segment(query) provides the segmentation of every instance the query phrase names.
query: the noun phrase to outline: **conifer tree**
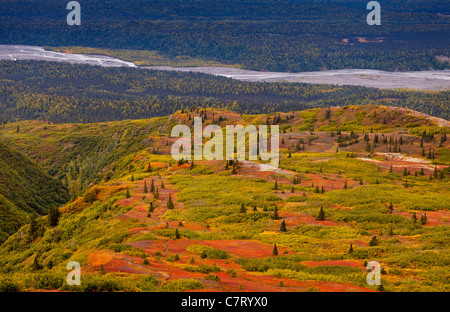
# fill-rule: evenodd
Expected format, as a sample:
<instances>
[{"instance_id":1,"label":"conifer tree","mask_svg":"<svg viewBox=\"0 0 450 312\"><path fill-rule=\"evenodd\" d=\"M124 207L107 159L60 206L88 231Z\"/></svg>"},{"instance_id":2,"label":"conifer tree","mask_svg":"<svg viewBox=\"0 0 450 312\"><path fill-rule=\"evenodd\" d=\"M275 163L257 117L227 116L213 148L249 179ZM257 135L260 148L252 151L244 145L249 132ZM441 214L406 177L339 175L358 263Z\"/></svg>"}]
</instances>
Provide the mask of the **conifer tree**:
<instances>
[{"instance_id":1,"label":"conifer tree","mask_svg":"<svg viewBox=\"0 0 450 312\"><path fill-rule=\"evenodd\" d=\"M412 220L413 224L416 224L417 222L417 216L415 212L414 212L412 216Z\"/></svg>"},{"instance_id":2,"label":"conifer tree","mask_svg":"<svg viewBox=\"0 0 450 312\"><path fill-rule=\"evenodd\" d=\"M369 243L369 245L373 247L373 246L377 246L379 243L379 242L376 236L373 236Z\"/></svg>"},{"instance_id":3,"label":"conifer tree","mask_svg":"<svg viewBox=\"0 0 450 312\"><path fill-rule=\"evenodd\" d=\"M28 230L28 236L30 241L37 237L37 225L36 218L33 216L31 216L30 219L30 224Z\"/></svg>"},{"instance_id":4,"label":"conifer tree","mask_svg":"<svg viewBox=\"0 0 450 312\"><path fill-rule=\"evenodd\" d=\"M32 270L37 271L41 270L43 268L41 264L40 264L38 259L38 255L36 255L31 266Z\"/></svg>"},{"instance_id":5,"label":"conifer tree","mask_svg":"<svg viewBox=\"0 0 450 312\"><path fill-rule=\"evenodd\" d=\"M244 203L242 203L240 208L239 213L246 213L246 209Z\"/></svg>"},{"instance_id":6,"label":"conifer tree","mask_svg":"<svg viewBox=\"0 0 450 312\"><path fill-rule=\"evenodd\" d=\"M147 184L145 178L144 180L144 193L148 193L148 189Z\"/></svg>"},{"instance_id":7,"label":"conifer tree","mask_svg":"<svg viewBox=\"0 0 450 312\"><path fill-rule=\"evenodd\" d=\"M48 224L53 227L57 226L60 216L60 212L58 208L56 207L52 207L49 209L48 220Z\"/></svg>"},{"instance_id":8,"label":"conifer tree","mask_svg":"<svg viewBox=\"0 0 450 312\"><path fill-rule=\"evenodd\" d=\"M422 225L425 225L427 221L427 219L426 212L425 214L421 216L420 221Z\"/></svg>"},{"instance_id":9,"label":"conifer tree","mask_svg":"<svg viewBox=\"0 0 450 312\"><path fill-rule=\"evenodd\" d=\"M126 198L130 198L130 196L131 196L128 188L127 187Z\"/></svg>"},{"instance_id":10,"label":"conifer tree","mask_svg":"<svg viewBox=\"0 0 450 312\"><path fill-rule=\"evenodd\" d=\"M165 188L164 182L162 179L160 188L163 189Z\"/></svg>"},{"instance_id":11,"label":"conifer tree","mask_svg":"<svg viewBox=\"0 0 450 312\"><path fill-rule=\"evenodd\" d=\"M180 239L180 235L178 229L175 229L175 239Z\"/></svg>"},{"instance_id":12,"label":"conifer tree","mask_svg":"<svg viewBox=\"0 0 450 312\"><path fill-rule=\"evenodd\" d=\"M149 208L149 212L153 212L154 210L153 202L150 202Z\"/></svg>"},{"instance_id":13,"label":"conifer tree","mask_svg":"<svg viewBox=\"0 0 450 312\"><path fill-rule=\"evenodd\" d=\"M99 270L99 274L102 275L106 274L106 271L103 265L104 264L101 264Z\"/></svg>"},{"instance_id":14,"label":"conifer tree","mask_svg":"<svg viewBox=\"0 0 450 312\"><path fill-rule=\"evenodd\" d=\"M275 206L274 212L272 217L274 220L278 220L279 219L278 208Z\"/></svg>"},{"instance_id":15,"label":"conifer tree","mask_svg":"<svg viewBox=\"0 0 450 312\"><path fill-rule=\"evenodd\" d=\"M316 218L317 221L324 221L325 219L325 214L323 208L323 206L321 206L319 212L319 213Z\"/></svg>"},{"instance_id":16,"label":"conifer tree","mask_svg":"<svg viewBox=\"0 0 450 312\"><path fill-rule=\"evenodd\" d=\"M272 255L277 256L278 254L278 252L277 247L275 242L273 249L272 254Z\"/></svg>"},{"instance_id":17,"label":"conifer tree","mask_svg":"<svg viewBox=\"0 0 450 312\"><path fill-rule=\"evenodd\" d=\"M151 181L150 191L152 194L155 190L153 178Z\"/></svg>"},{"instance_id":18,"label":"conifer tree","mask_svg":"<svg viewBox=\"0 0 450 312\"><path fill-rule=\"evenodd\" d=\"M284 220L283 220L280 226L280 232L287 232L287 230L286 225Z\"/></svg>"},{"instance_id":19,"label":"conifer tree","mask_svg":"<svg viewBox=\"0 0 450 312\"><path fill-rule=\"evenodd\" d=\"M351 243L350 246L348 253L350 254L353 253L353 247Z\"/></svg>"},{"instance_id":20,"label":"conifer tree","mask_svg":"<svg viewBox=\"0 0 450 312\"><path fill-rule=\"evenodd\" d=\"M172 209L174 208L174 204L171 197L171 194L169 194L169 198L167 203L167 207L168 209Z\"/></svg>"}]
</instances>

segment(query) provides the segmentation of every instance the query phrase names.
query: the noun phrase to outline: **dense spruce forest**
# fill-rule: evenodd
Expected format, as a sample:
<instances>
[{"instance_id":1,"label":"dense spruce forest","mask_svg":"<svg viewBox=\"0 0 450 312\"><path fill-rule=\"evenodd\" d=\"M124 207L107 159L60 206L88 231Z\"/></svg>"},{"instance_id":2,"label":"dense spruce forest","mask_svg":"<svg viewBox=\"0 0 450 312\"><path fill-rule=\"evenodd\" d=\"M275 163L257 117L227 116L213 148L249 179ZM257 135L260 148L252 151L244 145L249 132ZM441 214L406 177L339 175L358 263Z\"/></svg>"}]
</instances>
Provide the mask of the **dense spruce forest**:
<instances>
[{"instance_id":1,"label":"dense spruce forest","mask_svg":"<svg viewBox=\"0 0 450 312\"><path fill-rule=\"evenodd\" d=\"M77 46L158 51L168 58L189 57L235 65L254 70L287 71L291 72L328 69L361 68L388 70L421 70L450 68L450 62L438 61L437 56L450 56L450 15L448 3L435 0L401 1L383 1L382 6L382 25L376 27L367 25L366 17L369 12L366 8L367 0L340 1L322 0L317 1L277 0L225 0L221 1L205 0L172 0L168 6L166 0L99 1L101 0L82 1L82 22L81 26L68 26L66 22L66 3L55 0L42 1L23 0L18 7L15 0L3 1L0 10L0 44L23 44L57 46Z\"/></svg>"},{"instance_id":2,"label":"dense spruce forest","mask_svg":"<svg viewBox=\"0 0 450 312\"><path fill-rule=\"evenodd\" d=\"M450 115L448 104L450 91L433 92L384 90L355 86L341 86L295 83L274 83L246 82L205 74L147 70L128 68L105 68L87 65L77 65L32 61L0 61L0 121L6 122L35 119L52 121L56 123L75 122L94 122L130 119L138 119L169 115L178 110L194 106L201 107L226 108L240 113L249 114L284 112L309 108L366 104L376 104L406 107L439 117L449 119Z\"/></svg>"}]
</instances>

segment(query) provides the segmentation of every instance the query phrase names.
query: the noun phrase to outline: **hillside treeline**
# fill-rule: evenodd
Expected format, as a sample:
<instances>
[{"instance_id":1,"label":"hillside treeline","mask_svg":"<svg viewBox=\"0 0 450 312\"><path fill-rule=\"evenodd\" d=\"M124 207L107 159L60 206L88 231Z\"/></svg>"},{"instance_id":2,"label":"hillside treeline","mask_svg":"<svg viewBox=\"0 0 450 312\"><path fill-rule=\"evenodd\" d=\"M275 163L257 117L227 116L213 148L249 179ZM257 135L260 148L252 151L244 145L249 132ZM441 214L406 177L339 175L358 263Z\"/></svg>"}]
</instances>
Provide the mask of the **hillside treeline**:
<instances>
[{"instance_id":1,"label":"hillside treeline","mask_svg":"<svg viewBox=\"0 0 450 312\"><path fill-rule=\"evenodd\" d=\"M93 122L148 118L168 115L183 108L200 107L225 108L245 114L256 114L309 109L315 107L343 106L357 104L373 104L390 105L406 107L436 116L448 119L450 115L448 106L449 92L394 91L356 86L342 86L296 83L268 83L239 81L228 78L196 73L145 70L129 68L105 68L87 65L77 65L32 61L0 61L0 121L7 122L33 119L46 120L58 123L75 122Z\"/></svg>"}]
</instances>

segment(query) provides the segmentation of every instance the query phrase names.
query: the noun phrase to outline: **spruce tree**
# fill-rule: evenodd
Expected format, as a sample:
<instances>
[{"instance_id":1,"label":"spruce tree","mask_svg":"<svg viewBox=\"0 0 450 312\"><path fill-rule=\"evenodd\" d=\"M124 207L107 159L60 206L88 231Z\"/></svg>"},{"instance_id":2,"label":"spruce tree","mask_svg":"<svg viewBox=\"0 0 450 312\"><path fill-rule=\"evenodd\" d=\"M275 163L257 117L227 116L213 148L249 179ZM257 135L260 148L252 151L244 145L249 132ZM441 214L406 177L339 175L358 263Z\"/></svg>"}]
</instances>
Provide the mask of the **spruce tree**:
<instances>
[{"instance_id":1,"label":"spruce tree","mask_svg":"<svg viewBox=\"0 0 450 312\"><path fill-rule=\"evenodd\" d=\"M353 247L351 243L350 246L348 253L350 254L353 253Z\"/></svg>"},{"instance_id":2,"label":"spruce tree","mask_svg":"<svg viewBox=\"0 0 450 312\"><path fill-rule=\"evenodd\" d=\"M101 264L99 270L99 274L102 275L106 274L106 271L103 265L104 264Z\"/></svg>"},{"instance_id":3,"label":"spruce tree","mask_svg":"<svg viewBox=\"0 0 450 312\"><path fill-rule=\"evenodd\" d=\"M319 213L316 218L317 221L324 221L325 219L325 214L323 208L323 206L321 206L319 212Z\"/></svg>"},{"instance_id":4,"label":"spruce tree","mask_svg":"<svg viewBox=\"0 0 450 312\"><path fill-rule=\"evenodd\" d=\"M246 213L246 209L244 203L242 203L240 208L239 213Z\"/></svg>"},{"instance_id":5,"label":"spruce tree","mask_svg":"<svg viewBox=\"0 0 450 312\"><path fill-rule=\"evenodd\" d=\"M169 194L169 198L167 203L167 207L168 209L172 209L174 208L174 204L171 197L171 194Z\"/></svg>"},{"instance_id":6,"label":"spruce tree","mask_svg":"<svg viewBox=\"0 0 450 312\"><path fill-rule=\"evenodd\" d=\"M48 220L48 224L53 227L57 226L60 216L60 212L58 208L56 207L52 207L49 209Z\"/></svg>"},{"instance_id":7,"label":"spruce tree","mask_svg":"<svg viewBox=\"0 0 450 312\"><path fill-rule=\"evenodd\" d=\"M274 220L278 220L279 218L278 210L276 206L275 207L274 212L272 217Z\"/></svg>"},{"instance_id":8,"label":"spruce tree","mask_svg":"<svg viewBox=\"0 0 450 312\"><path fill-rule=\"evenodd\" d=\"M415 212L414 212L412 216L412 221L415 225L417 222L417 216Z\"/></svg>"},{"instance_id":9,"label":"spruce tree","mask_svg":"<svg viewBox=\"0 0 450 312\"><path fill-rule=\"evenodd\" d=\"M30 219L30 224L28 230L28 236L30 241L37 237L37 225L36 218L33 216L31 216Z\"/></svg>"},{"instance_id":10,"label":"spruce tree","mask_svg":"<svg viewBox=\"0 0 450 312\"><path fill-rule=\"evenodd\" d=\"M152 194L155 190L153 178L151 181L150 191Z\"/></svg>"},{"instance_id":11,"label":"spruce tree","mask_svg":"<svg viewBox=\"0 0 450 312\"><path fill-rule=\"evenodd\" d=\"M127 187L126 197L127 199L131 197L129 196L131 196L128 188Z\"/></svg>"},{"instance_id":12,"label":"spruce tree","mask_svg":"<svg viewBox=\"0 0 450 312\"><path fill-rule=\"evenodd\" d=\"M420 221L422 225L425 225L427 221L427 219L426 212L423 216L422 214Z\"/></svg>"},{"instance_id":13,"label":"spruce tree","mask_svg":"<svg viewBox=\"0 0 450 312\"><path fill-rule=\"evenodd\" d=\"M162 179L160 188L163 189L165 188L164 182Z\"/></svg>"},{"instance_id":14,"label":"spruce tree","mask_svg":"<svg viewBox=\"0 0 450 312\"><path fill-rule=\"evenodd\" d=\"M376 236L373 236L369 243L369 245L373 247L373 246L377 246L379 243L379 241L378 241Z\"/></svg>"},{"instance_id":15,"label":"spruce tree","mask_svg":"<svg viewBox=\"0 0 450 312\"><path fill-rule=\"evenodd\" d=\"M148 193L148 189L147 184L145 178L144 180L144 193Z\"/></svg>"},{"instance_id":16,"label":"spruce tree","mask_svg":"<svg viewBox=\"0 0 450 312\"><path fill-rule=\"evenodd\" d=\"M180 239L181 236L180 235L178 229L175 229L175 239Z\"/></svg>"},{"instance_id":17,"label":"spruce tree","mask_svg":"<svg viewBox=\"0 0 450 312\"><path fill-rule=\"evenodd\" d=\"M280 226L280 232L287 232L287 230L286 225L284 220L283 220Z\"/></svg>"},{"instance_id":18,"label":"spruce tree","mask_svg":"<svg viewBox=\"0 0 450 312\"><path fill-rule=\"evenodd\" d=\"M39 263L38 259L38 255L36 255L31 266L32 268L32 270L37 271L42 269L43 268L41 264Z\"/></svg>"},{"instance_id":19,"label":"spruce tree","mask_svg":"<svg viewBox=\"0 0 450 312\"><path fill-rule=\"evenodd\" d=\"M272 254L272 255L277 256L278 254L278 252L277 247L275 242L273 249Z\"/></svg>"}]
</instances>

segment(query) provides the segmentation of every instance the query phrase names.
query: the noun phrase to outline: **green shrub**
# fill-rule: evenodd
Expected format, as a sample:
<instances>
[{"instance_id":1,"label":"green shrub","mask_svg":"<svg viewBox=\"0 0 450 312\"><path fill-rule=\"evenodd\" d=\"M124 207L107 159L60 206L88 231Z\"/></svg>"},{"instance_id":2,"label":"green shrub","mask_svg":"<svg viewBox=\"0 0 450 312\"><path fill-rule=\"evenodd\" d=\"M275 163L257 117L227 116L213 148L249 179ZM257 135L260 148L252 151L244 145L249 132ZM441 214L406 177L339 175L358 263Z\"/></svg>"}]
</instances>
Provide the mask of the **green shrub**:
<instances>
[{"instance_id":1,"label":"green shrub","mask_svg":"<svg viewBox=\"0 0 450 312\"><path fill-rule=\"evenodd\" d=\"M179 292L188 290L201 289L205 287L203 283L197 280L193 279L178 279L176 280L172 280L163 285L163 289L167 291L175 292Z\"/></svg>"},{"instance_id":2,"label":"green shrub","mask_svg":"<svg viewBox=\"0 0 450 312\"><path fill-rule=\"evenodd\" d=\"M55 289L59 289L63 284L65 280L65 275L62 273L56 274L58 273L44 272L46 273L32 274L27 276L25 280L25 285L27 288L38 289L48 289L46 290Z\"/></svg>"},{"instance_id":3,"label":"green shrub","mask_svg":"<svg viewBox=\"0 0 450 312\"><path fill-rule=\"evenodd\" d=\"M185 266L184 269L185 270L189 272L197 272L207 274L215 272L219 272L221 271L220 267L216 266L215 264L211 266L203 264L198 266L189 265Z\"/></svg>"},{"instance_id":4,"label":"green shrub","mask_svg":"<svg viewBox=\"0 0 450 312\"><path fill-rule=\"evenodd\" d=\"M20 290L19 284L15 281L8 277L0 277L0 292L19 292Z\"/></svg>"},{"instance_id":5,"label":"green shrub","mask_svg":"<svg viewBox=\"0 0 450 312\"><path fill-rule=\"evenodd\" d=\"M186 250L195 253L199 255L206 255L205 259L206 258L213 259L227 259L231 256L228 253L228 252L208 246L200 245L191 245L186 248Z\"/></svg>"}]
</instances>

